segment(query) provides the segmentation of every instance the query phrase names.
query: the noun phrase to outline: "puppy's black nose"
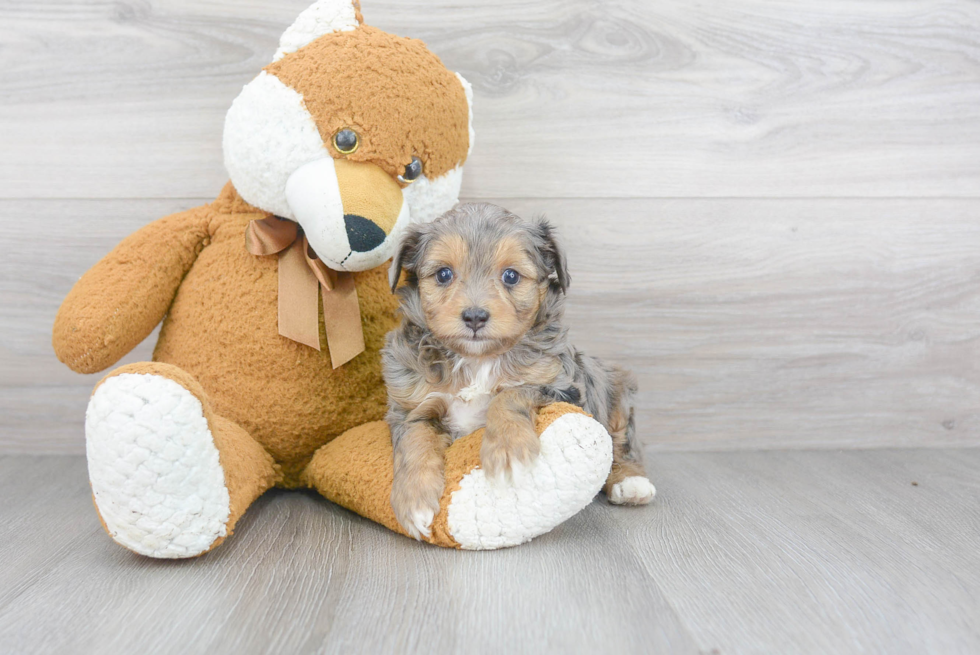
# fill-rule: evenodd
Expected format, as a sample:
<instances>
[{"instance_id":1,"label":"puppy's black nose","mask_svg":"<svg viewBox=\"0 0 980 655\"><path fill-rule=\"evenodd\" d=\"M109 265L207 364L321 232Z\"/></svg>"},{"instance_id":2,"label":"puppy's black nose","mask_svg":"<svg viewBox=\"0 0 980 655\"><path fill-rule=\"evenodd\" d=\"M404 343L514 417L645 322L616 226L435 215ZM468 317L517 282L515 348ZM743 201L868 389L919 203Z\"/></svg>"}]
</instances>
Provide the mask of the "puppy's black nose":
<instances>
[{"instance_id":1,"label":"puppy's black nose","mask_svg":"<svg viewBox=\"0 0 980 655\"><path fill-rule=\"evenodd\" d=\"M463 321L474 333L480 329L488 322L490 315L486 309L475 307L466 308L462 313L462 317Z\"/></svg>"},{"instance_id":2,"label":"puppy's black nose","mask_svg":"<svg viewBox=\"0 0 980 655\"><path fill-rule=\"evenodd\" d=\"M379 226L364 217L354 214L344 214L346 231L351 249L355 252L369 252L383 243L387 235Z\"/></svg>"}]
</instances>

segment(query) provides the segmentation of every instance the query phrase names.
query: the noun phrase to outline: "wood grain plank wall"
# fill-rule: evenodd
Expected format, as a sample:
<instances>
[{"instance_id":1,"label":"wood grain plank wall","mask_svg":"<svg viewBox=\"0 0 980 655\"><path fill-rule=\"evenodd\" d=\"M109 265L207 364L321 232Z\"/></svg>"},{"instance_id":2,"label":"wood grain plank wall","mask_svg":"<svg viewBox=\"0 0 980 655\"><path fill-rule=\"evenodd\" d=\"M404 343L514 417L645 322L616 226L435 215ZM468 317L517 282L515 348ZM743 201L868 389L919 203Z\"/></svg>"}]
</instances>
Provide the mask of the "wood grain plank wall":
<instances>
[{"instance_id":1,"label":"wood grain plank wall","mask_svg":"<svg viewBox=\"0 0 980 655\"><path fill-rule=\"evenodd\" d=\"M784 3L762 0L675 2L556 0L537 2L365 2L368 23L421 39L475 85L476 148L467 166L464 197L491 199L522 213L547 213L562 230L574 269L568 314L579 346L634 367L641 379L640 420L644 440L662 449L980 444L980 4L965 0ZM238 91L269 60L281 31L309 1L0 0L0 220L7 238L0 262L0 452L83 452L82 421L87 394L99 376L76 376L53 359L49 330L57 306L75 279L123 237L154 218L208 201L225 182L219 143L224 112ZM128 359L149 357L148 342Z\"/></svg>"},{"instance_id":2,"label":"wood grain plank wall","mask_svg":"<svg viewBox=\"0 0 980 655\"><path fill-rule=\"evenodd\" d=\"M710 1L584 0L431 2L366 0L363 7L368 22L397 33L419 37L475 85L477 143L465 182L465 194L476 197L671 197L976 196L980 183L980 42L980 4L967 0L874 0L795 3L766 0ZM39 0L28 3L5 0L0 4L4 46L0 53L0 144L0 198L160 198L212 196L224 181L220 144L223 115L237 93L270 59L282 30L310 0L233 2L229 0Z\"/></svg>"},{"instance_id":3,"label":"wood grain plank wall","mask_svg":"<svg viewBox=\"0 0 980 655\"><path fill-rule=\"evenodd\" d=\"M546 214L558 225L567 247L572 276L568 314L575 343L582 349L633 368L641 381L639 427L644 440L661 448L851 447L973 444L980 432L980 229L976 200L791 200L510 199L507 206L524 215ZM0 268L0 334L0 410L6 429L1 434L5 448L33 452L81 452L83 411L91 388L100 376L77 376L55 360L50 348L50 326L58 305L76 277L126 234L161 214L192 206L193 200L0 200L1 215L26 217L50 228L44 249L37 250L35 233L15 234ZM148 358L152 344L144 343L128 361Z\"/></svg>"}]
</instances>

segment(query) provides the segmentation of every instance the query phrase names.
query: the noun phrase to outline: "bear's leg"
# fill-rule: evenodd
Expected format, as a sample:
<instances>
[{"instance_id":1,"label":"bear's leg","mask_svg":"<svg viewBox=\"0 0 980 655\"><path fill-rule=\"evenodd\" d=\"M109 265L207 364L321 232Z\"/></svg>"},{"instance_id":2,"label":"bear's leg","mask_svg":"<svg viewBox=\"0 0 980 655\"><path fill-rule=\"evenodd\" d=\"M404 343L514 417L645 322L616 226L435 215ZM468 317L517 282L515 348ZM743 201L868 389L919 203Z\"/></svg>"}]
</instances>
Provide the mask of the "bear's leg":
<instances>
[{"instance_id":1,"label":"bear's leg","mask_svg":"<svg viewBox=\"0 0 980 655\"><path fill-rule=\"evenodd\" d=\"M270 455L240 426L211 412L204 390L193 377L176 366L160 363L140 363L121 367L104 378L94 390L86 414L86 447L93 498L104 528L117 543L137 553L156 558L187 558L203 554L223 542L250 504L279 479L279 472Z\"/></svg>"},{"instance_id":2,"label":"bear's leg","mask_svg":"<svg viewBox=\"0 0 980 655\"><path fill-rule=\"evenodd\" d=\"M438 546L482 550L518 545L547 532L577 513L591 502L608 476L612 462L612 441L605 429L576 406L558 402L539 411L536 427L541 439L541 452L532 464L511 482L503 483L489 480L479 465L483 429L454 442L446 451L446 482L438 513L431 526L431 536L423 539ZM393 476L392 449L388 426L381 421L353 428L319 449L303 473L303 481L329 499L398 533L408 534L396 519L390 503Z\"/></svg>"}]
</instances>

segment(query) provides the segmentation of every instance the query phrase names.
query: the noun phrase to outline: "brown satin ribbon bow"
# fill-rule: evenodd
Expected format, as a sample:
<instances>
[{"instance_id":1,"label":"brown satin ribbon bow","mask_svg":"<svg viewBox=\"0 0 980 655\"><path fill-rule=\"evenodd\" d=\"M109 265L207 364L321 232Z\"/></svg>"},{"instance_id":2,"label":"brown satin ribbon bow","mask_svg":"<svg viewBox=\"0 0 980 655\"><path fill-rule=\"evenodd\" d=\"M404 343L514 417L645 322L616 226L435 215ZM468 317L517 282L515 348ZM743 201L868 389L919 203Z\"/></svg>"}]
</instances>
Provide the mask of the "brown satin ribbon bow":
<instances>
[{"instance_id":1,"label":"brown satin ribbon bow","mask_svg":"<svg viewBox=\"0 0 980 655\"><path fill-rule=\"evenodd\" d=\"M322 296L324 322L332 366L337 369L365 350L362 324L354 279L351 273L331 270L314 253L297 222L273 217L250 221L246 233L246 250L256 256L279 255L278 290L278 326L280 335L311 347L320 350L318 289Z\"/></svg>"}]
</instances>

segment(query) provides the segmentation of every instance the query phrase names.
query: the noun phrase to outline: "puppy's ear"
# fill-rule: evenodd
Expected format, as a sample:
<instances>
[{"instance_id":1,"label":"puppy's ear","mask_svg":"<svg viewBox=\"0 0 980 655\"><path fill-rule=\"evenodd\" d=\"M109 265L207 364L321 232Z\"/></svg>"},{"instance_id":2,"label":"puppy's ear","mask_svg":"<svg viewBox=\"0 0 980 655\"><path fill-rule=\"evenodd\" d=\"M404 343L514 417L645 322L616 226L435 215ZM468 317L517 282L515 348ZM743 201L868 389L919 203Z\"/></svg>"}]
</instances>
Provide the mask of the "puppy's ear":
<instances>
[{"instance_id":1,"label":"puppy's ear","mask_svg":"<svg viewBox=\"0 0 980 655\"><path fill-rule=\"evenodd\" d=\"M395 292L403 269L410 273L413 278L423 234L423 224L410 224L400 242L391 266L389 270L389 280L393 294Z\"/></svg>"},{"instance_id":2,"label":"puppy's ear","mask_svg":"<svg viewBox=\"0 0 980 655\"><path fill-rule=\"evenodd\" d=\"M546 219L538 219L534 225L534 233L538 248L548 271L555 274L561 291L565 293L570 284L570 277L567 271L564 253L558 242L554 229Z\"/></svg>"}]
</instances>

